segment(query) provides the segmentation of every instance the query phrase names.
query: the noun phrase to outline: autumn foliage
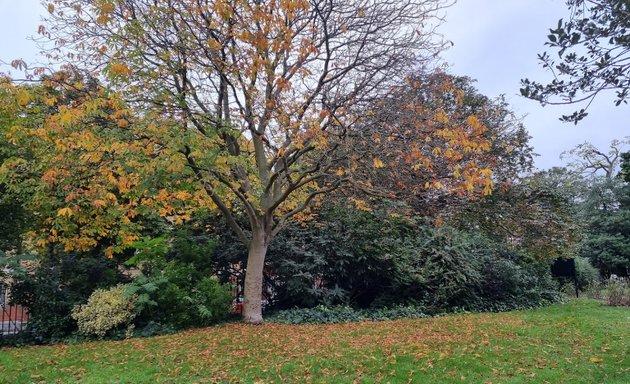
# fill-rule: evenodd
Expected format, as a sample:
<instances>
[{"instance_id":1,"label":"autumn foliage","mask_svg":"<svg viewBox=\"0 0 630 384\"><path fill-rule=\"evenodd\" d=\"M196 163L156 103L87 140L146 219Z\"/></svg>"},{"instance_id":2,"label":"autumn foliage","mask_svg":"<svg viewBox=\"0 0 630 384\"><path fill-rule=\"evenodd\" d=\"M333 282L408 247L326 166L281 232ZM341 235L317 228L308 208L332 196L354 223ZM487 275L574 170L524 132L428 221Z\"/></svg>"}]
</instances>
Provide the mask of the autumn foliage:
<instances>
[{"instance_id":1,"label":"autumn foliage","mask_svg":"<svg viewBox=\"0 0 630 384\"><path fill-rule=\"evenodd\" d=\"M2 113L12 117L10 124L2 131L3 139L22 149L17 155L4 162L1 169L2 179L13 193L28 196L27 205L41 221L31 236L41 248L51 244L59 244L67 251L87 251L99 247L110 257L126 248L137 239L142 226L138 219L143 216L157 213L176 223L190 217L193 210L208 206L205 195L194 191L175 177L156 179L157 174L165 171L181 171L184 167L174 158L159 154L167 151L160 146L159 137L146 135L150 125L139 124L125 104L115 93L110 93L93 81L86 81L69 72L58 72L53 76L44 78L41 86L16 86L7 79L2 80Z\"/></svg>"},{"instance_id":2,"label":"autumn foliage","mask_svg":"<svg viewBox=\"0 0 630 384\"><path fill-rule=\"evenodd\" d=\"M121 253L140 237L146 218L160 216L171 224L181 224L199 212L218 211L249 253L246 265L244 316L248 322L262 322L260 301L265 258L269 245L282 229L308 217L312 206L325 203L326 196L339 191L351 191L354 205L366 209L380 197L411 201L420 196L454 196L468 198L490 195L494 187L493 170L499 141L489 124L493 110L474 111L467 107L466 94L451 77L438 73L419 76L412 71L431 61L443 46L430 27L445 4L438 0L372 1L302 0L262 1L228 0L206 1L119 0L73 1L52 0L48 6L49 18L39 33L54 44L47 58L66 64L63 71L42 78L42 85L31 86L2 82L3 111L16 118L5 138L30 152L3 164L3 178L19 192L30 195L29 204L42 222L34 235L39 245L60 244L67 251L100 248L110 257Z\"/></svg>"}]
</instances>

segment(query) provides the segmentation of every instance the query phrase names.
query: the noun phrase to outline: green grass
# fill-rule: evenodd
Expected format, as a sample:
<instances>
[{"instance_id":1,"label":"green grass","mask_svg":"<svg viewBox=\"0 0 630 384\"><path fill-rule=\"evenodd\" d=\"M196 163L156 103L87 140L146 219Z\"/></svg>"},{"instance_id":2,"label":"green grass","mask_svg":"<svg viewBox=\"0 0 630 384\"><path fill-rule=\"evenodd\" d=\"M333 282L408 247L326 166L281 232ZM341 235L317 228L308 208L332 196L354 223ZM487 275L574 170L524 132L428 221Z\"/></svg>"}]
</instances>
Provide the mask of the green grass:
<instances>
[{"instance_id":1,"label":"green grass","mask_svg":"<svg viewBox=\"0 0 630 384\"><path fill-rule=\"evenodd\" d=\"M437 318L324 325L290 325L268 324L257 326L233 324L189 331L174 335L114 342L110 341L63 345L0 349L0 383L62 382L99 383L194 383L223 382L246 383L388 383L630 383L630 309L605 307L597 302L580 300L536 310L494 314L451 315Z\"/></svg>"}]
</instances>

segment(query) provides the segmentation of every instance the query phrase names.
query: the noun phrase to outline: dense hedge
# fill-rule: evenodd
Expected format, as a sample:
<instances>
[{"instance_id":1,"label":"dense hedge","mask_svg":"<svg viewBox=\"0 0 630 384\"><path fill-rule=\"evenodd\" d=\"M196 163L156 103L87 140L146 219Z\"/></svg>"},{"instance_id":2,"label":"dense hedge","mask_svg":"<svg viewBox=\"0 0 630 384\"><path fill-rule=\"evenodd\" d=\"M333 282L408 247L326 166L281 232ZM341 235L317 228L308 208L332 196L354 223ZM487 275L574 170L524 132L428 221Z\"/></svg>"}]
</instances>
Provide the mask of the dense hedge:
<instances>
[{"instance_id":1,"label":"dense hedge","mask_svg":"<svg viewBox=\"0 0 630 384\"><path fill-rule=\"evenodd\" d=\"M480 234L455 229L445 224L438 227L421 219L405 219L393 216L384 210L362 211L341 206L320 210L316 220L307 224L297 224L280 234L270 245L266 267L266 291L270 293L270 307L274 309L311 308L320 305L331 307L338 305L360 308L383 308L401 305L420 306L434 312L471 307L481 310L492 305L487 303L501 303L534 297L534 304L547 293L557 291L557 284L552 280L549 270L549 263L535 259L519 249L495 242ZM218 246L216 258L226 265L239 261L244 264L246 251L229 238Z\"/></svg>"},{"instance_id":2,"label":"dense hedge","mask_svg":"<svg viewBox=\"0 0 630 384\"><path fill-rule=\"evenodd\" d=\"M496 242L481 234L456 229L446 224L435 226L433 222L393 215L386 210L363 211L342 206L332 206L319 211L315 220L290 226L271 243L265 268L267 311L273 321L293 323L319 323L418 317L456 311L500 311L535 307L561 300L555 283L551 278L548 264L533 258L517 248ZM126 329L134 329L135 335L147 335L212 324L227 318L233 296L227 283L235 272L242 279L244 268L234 268L235 264L245 265L246 249L222 228L213 234L220 240L190 229L169 232L169 236L147 238L134 244L135 249L127 254L127 266L135 266L141 273L129 282L120 272L121 263L95 255L77 255L57 254L43 257L35 270L19 279L15 287L17 302L31 309L30 333L38 341L47 342L77 334L77 323L71 316L72 308L86 304L93 291L124 283L125 295L134 298L133 313L126 313L125 321L106 324L93 333L99 336L123 337ZM103 320L90 317L79 320L89 323Z\"/></svg>"}]
</instances>

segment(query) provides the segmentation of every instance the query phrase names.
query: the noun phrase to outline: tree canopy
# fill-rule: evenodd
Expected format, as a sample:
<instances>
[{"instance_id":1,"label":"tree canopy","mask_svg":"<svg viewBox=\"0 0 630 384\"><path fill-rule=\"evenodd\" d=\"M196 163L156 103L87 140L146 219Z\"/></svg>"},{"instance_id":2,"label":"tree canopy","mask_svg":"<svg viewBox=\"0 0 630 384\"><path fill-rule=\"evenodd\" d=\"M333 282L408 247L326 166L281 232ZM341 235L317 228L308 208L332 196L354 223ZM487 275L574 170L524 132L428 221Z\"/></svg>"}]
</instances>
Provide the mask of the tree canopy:
<instances>
[{"instance_id":1,"label":"tree canopy","mask_svg":"<svg viewBox=\"0 0 630 384\"><path fill-rule=\"evenodd\" d=\"M173 178L196 184L190 194L201 189L249 251L245 289L245 320L259 323L262 269L268 243L295 216L304 212L321 197L352 180L358 157L352 154L353 139L375 101L407 81L409 72L431 61L442 45L435 37L431 26L439 21L436 14L446 4L438 0L411 0L391 2L357 1L219 1L76 1L72 3L55 0L48 5L49 19L39 32L55 44L49 52L49 59L72 63L87 78L101 78L114 95L124 95L124 107L134 111L132 119L123 113L115 122L118 130L130 132L127 140L141 146L152 169L169 169ZM456 130L449 120L432 115L430 120L443 125L442 132L451 132L449 146L466 148L472 125ZM83 208L87 212L110 206L105 199L92 200ZM80 217L79 213L62 207L56 215L70 219ZM147 181L127 176L130 192ZM371 165L378 170L385 164L380 157L372 156ZM421 168L425 165L419 157L407 165ZM423 137L434 135L441 131L415 126L426 131ZM475 132L486 129L471 116ZM72 116L62 111L56 117L67 120ZM472 178L481 175L482 168L474 168ZM73 105L90 110L90 102ZM125 214L135 210L128 200ZM78 163L91 161L84 153ZM107 146L92 143L91 149Z\"/></svg>"}]
</instances>

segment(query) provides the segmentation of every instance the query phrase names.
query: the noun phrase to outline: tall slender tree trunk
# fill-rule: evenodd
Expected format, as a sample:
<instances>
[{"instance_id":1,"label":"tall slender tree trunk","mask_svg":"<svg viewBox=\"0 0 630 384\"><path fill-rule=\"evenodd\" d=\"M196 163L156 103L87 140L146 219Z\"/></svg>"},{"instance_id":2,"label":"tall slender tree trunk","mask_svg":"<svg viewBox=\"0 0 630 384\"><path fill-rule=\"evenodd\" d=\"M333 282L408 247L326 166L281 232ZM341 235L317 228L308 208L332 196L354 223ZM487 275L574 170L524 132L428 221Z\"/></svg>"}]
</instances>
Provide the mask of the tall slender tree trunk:
<instances>
[{"instance_id":1,"label":"tall slender tree trunk","mask_svg":"<svg viewBox=\"0 0 630 384\"><path fill-rule=\"evenodd\" d=\"M263 323L262 310L262 296L264 263L268 246L264 228L254 228L252 234L252 238L249 246L244 288L243 321L247 323L258 324Z\"/></svg>"}]
</instances>

